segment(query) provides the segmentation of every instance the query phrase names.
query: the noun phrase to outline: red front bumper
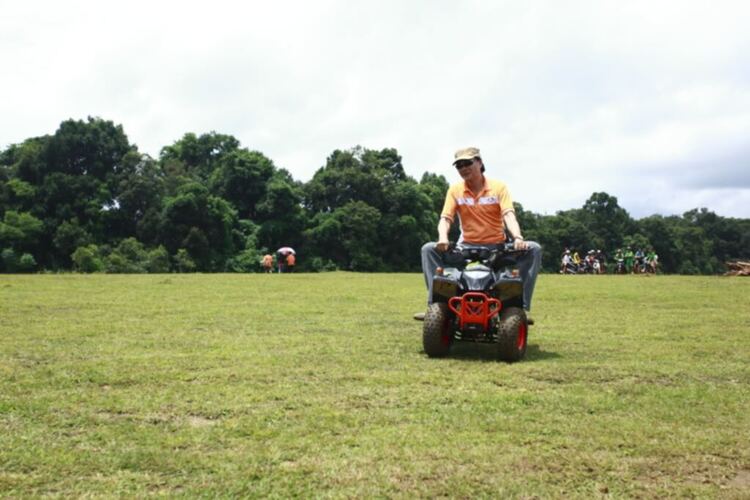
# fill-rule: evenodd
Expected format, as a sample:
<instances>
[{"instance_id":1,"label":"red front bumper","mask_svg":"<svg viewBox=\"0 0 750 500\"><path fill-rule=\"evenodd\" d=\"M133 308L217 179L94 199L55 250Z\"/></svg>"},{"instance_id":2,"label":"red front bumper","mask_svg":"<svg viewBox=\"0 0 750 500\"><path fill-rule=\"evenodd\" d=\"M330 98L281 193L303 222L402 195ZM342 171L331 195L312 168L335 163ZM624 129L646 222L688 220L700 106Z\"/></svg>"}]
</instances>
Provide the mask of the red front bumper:
<instances>
[{"instance_id":1,"label":"red front bumper","mask_svg":"<svg viewBox=\"0 0 750 500\"><path fill-rule=\"evenodd\" d=\"M471 325L476 328L476 325L481 325L483 331L487 331L490 319L498 314L502 308L502 304L498 299L492 298L481 292L468 292L459 297L453 297L449 299L448 305L451 311L455 313L459 321L459 329L463 330L466 326Z\"/></svg>"}]
</instances>

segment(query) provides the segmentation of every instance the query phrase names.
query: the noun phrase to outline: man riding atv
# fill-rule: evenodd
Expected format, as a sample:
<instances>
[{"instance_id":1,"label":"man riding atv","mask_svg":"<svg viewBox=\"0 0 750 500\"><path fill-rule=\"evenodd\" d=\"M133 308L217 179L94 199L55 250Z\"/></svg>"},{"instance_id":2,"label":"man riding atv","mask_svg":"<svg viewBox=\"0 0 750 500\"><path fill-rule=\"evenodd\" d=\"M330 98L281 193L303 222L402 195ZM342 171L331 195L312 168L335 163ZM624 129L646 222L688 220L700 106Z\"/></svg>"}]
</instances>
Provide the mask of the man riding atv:
<instances>
[{"instance_id":1,"label":"man riding atv","mask_svg":"<svg viewBox=\"0 0 750 500\"><path fill-rule=\"evenodd\" d=\"M433 301L433 281L438 269L445 266L444 255L449 248L449 231L457 213L460 219L461 235L459 242L465 249L474 246L495 249L501 248L506 241L506 230L513 241L513 250L522 251L515 258L523 287L523 308L529 312L536 279L541 265L541 246L536 242L524 240L515 213L511 197L506 185L499 181L489 179L484 176L485 167L478 148L472 147L458 150L455 154L453 163L463 181L452 185L448 190L438 226L438 241L426 243L421 249L422 267L428 292L428 307ZM414 319L424 319L424 313L417 313ZM532 318L527 318L527 324L533 324Z\"/></svg>"}]
</instances>

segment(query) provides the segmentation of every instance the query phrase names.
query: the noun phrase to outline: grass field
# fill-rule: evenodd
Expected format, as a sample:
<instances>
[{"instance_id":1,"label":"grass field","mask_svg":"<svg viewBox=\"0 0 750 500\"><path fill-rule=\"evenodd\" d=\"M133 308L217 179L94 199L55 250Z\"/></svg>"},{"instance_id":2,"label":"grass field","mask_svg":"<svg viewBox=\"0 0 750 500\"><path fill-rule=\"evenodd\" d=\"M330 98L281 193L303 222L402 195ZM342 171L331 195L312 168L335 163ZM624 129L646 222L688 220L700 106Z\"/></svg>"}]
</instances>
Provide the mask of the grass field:
<instances>
[{"instance_id":1,"label":"grass field","mask_svg":"<svg viewBox=\"0 0 750 500\"><path fill-rule=\"evenodd\" d=\"M482 346L463 346L447 359L429 360L422 351L421 325L410 317L424 306L424 285L421 275L331 273L300 275L72 275L0 276L0 496L129 496L414 497L750 497L750 278L541 275L537 287L527 359L517 364L496 363Z\"/></svg>"}]
</instances>

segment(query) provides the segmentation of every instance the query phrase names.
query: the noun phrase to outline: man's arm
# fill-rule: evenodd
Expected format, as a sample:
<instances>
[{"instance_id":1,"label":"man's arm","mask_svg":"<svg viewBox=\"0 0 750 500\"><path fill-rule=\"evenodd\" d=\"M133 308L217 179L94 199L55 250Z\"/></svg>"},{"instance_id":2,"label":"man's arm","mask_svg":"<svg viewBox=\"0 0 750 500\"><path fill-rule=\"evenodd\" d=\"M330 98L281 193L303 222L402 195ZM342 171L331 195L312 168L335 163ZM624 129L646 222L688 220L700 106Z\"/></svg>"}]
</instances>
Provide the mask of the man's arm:
<instances>
[{"instance_id":1,"label":"man's arm","mask_svg":"<svg viewBox=\"0 0 750 500\"><path fill-rule=\"evenodd\" d=\"M451 221L446 217L441 217L438 224L438 240L436 245L436 249L440 252L444 252L448 250L449 244L449 232L451 225Z\"/></svg>"},{"instance_id":2,"label":"man's arm","mask_svg":"<svg viewBox=\"0 0 750 500\"><path fill-rule=\"evenodd\" d=\"M524 241L521 230L516 218L514 210L509 210L504 213L503 218L505 226L511 236L514 240L514 249L519 250L524 250L528 249L528 244Z\"/></svg>"}]
</instances>

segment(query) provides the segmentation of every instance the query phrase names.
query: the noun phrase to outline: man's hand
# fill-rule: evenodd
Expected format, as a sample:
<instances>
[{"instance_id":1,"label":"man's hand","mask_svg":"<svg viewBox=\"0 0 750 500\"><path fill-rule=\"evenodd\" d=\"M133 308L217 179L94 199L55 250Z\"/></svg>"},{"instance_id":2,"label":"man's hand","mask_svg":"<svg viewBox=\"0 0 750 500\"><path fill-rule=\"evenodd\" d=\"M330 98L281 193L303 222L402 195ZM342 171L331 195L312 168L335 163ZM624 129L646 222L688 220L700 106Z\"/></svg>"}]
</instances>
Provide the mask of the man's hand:
<instances>
[{"instance_id":1,"label":"man's hand","mask_svg":"<svg viewBox=\"0 0 750 500\"><path fill-rule=\"evenodd\" d=\"M528 245L524 240L521 231L513 210L509 210L504 213L503 218L505 224L509 234L514 237L513 244L514 250L526 250L530 247Z\"/></svg>"},{"instance_id":2,"label":"man's hand","mask_svg":"<svg viewBox=\"0 0 750 500\"><path fill-rule=\"evenodd\" d=\"M450 244L448 240L441 240L436 243L436 250L439 252L446 252L449 248Z\"/></svg>"},{"instance_id":3,"label":"man's hand","mask_svg":"<svg viewBox=\"0 0 750 500\"><path fill-rule=\"evenodd\" d=\"M527 250L529 247L528 243L522 238L517 237L513 242L514 250Z\"/></svg>"}]
</instances>

